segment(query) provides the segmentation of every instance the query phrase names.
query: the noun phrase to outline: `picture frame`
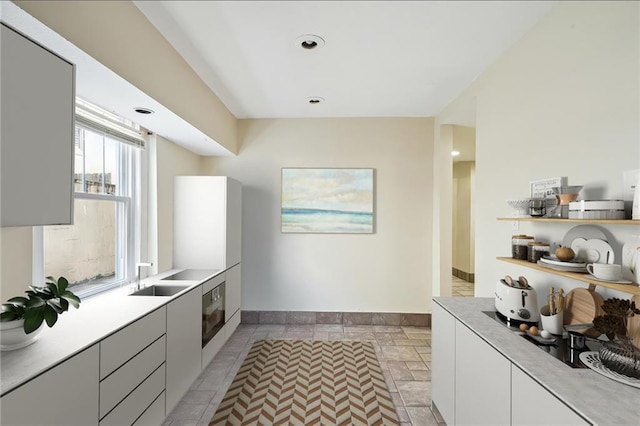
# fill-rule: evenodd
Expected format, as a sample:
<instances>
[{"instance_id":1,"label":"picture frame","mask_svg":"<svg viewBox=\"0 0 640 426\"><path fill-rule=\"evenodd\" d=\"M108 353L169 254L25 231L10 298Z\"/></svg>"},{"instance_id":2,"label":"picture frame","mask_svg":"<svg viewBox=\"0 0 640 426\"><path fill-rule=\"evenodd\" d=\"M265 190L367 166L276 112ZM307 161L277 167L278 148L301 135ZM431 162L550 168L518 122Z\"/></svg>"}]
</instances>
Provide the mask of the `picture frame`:
<instances>
[{"instance_id":1,"label":"picture frame","mask_svg":"<svg viewBox=\"0 0 640 426\"><path fill-rule=\"evenodd\" d=\"M375 187L374 182L375 170L371 168L282 168L281 203L281 233L361 234L374 234L374 205Z\"/></svg>"}]
</instances>

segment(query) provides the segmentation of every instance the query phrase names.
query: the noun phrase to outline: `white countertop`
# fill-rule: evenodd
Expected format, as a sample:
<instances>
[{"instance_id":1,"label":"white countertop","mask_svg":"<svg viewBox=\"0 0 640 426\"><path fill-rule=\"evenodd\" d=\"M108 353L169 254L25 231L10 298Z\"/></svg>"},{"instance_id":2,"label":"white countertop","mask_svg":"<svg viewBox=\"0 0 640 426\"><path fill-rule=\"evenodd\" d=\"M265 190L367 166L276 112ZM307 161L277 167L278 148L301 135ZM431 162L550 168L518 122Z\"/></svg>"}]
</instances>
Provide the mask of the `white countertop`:
<instances>
[{"instance_id":1,"label":"white countertop","mask_svg":"<svg viewBox=\"0 0 640 426\"><path fill-rule=\"evenodd\" d=\"M170 297L156 296L129 296L133 284L128 284L81 301L79 310L71 307L69 311L61 314L53 328L49 328L45 325L36 342L24 348L2 352L0 356L0 395L3 395L85 349L97 343L122 328L168 303L172 300L224 271L218 271L199 281L175 280L159 281L183 269L173 269L142 280L145 287L153 284L166 285L188 285L184 290Z\"/></svg>"},{"instance_id":2,"label":"white countertop","mask_svg":"<svg viewBox=\"0 0 640 426\"><path fill-rule=\"evenodd\" d=\"M546 389L590 422L599 425L637 425L640 421L640 389L614 381L589 369L572 368L545 352L483 313L482 311L494 311L494 298L438 297L433 300L442 307Z\"/></svg>"}]
</instances>

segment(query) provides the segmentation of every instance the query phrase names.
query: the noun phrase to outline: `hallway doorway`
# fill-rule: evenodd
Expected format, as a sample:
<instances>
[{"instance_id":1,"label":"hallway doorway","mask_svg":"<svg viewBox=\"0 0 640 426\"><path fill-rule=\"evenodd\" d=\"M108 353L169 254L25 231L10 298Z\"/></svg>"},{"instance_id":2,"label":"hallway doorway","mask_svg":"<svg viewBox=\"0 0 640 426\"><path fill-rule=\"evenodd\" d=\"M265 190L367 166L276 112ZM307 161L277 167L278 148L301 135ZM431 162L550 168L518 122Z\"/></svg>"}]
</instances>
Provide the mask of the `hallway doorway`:
<instances>
[{"instance_id":1,"label":"hallway doorway","mask_svg":"<svg viewBox=\"0 0 640 426\"><path fill-rule=\"evenodd\" d=\"M475 170L475 128L456 125L452 125L452 132L452 251L452 296L474 296L475 268L474 196Z\"/></svg>"}]
</instances>

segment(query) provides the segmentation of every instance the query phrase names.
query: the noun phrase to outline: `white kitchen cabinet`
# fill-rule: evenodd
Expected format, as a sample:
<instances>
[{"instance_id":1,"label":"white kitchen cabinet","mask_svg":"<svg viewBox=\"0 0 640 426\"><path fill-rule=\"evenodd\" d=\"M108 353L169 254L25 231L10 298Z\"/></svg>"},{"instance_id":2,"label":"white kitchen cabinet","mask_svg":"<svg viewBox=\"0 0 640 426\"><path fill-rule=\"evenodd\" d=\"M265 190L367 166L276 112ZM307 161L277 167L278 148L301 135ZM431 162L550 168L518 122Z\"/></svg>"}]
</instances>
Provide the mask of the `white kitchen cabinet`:
<instances>
[{"instance_id":1,"label":"white kitchen cabinet","mask_svg":"<svg viewBox=\"0 0 640 426\"><path fill-rule=\"evenodd\" d=\"M131 425L139 418L144 415L148 408L152 407L156 401L164 395L165 379L165 363L158 368L151 375L138 386L119 404L103 418L100 421L99 426L116 426Z\"/></svg>"},{"instance_id":2,"label":"white kitchen cabinet","mask_svg":"<svg viewBox=\"0 0 640 426\"><path fill-rule=\"evenodd\" d=\"M202 305L202 286L199 286L169 303L167 307L166 388L166 413L170 413L200 374L202 359L202 321L201 317Z\"/></svg>"},{"instance_id":3,"label":"white kitchen cabinet","mask_svg":"<svg viewBox=\"0 0 640 426\"><path fill-rule=\"evenodd\" d=\"M163 306L115 333L101 341L100 346L100 380L102 380L149 345L166 333L166 308Z\"/></svg>"},{"instance_id":4,"label":"white kitchen cabinet","mask_svg":"<svg viewBox=\"0 0 640 426\"><path fill-rule=\"evenodd\" d=\"M2 23L1 27L0 72L1 101L0 152L0 226L22 226L64 224L72 224L73 210L75 72L74 65Z\"/></svg>"},{"instance_id":5,"label":"white kitchen cabinet","mask_svg":"<svg viewBox=\"0 0 640 426\"><path fill-rule=\"evenodd\" d=\"M222 270L232 267L241 261L241 224L242 220L241 203L241 184L233 179L222 176L176 176L174 180L174 223L173 268L216 269Z\"/></svg>"},{"instance_id":6,"label":"white kitchen cabinet","mask_svg":"<svg viewBox=\"0 0 640 426\"><path fill-rule=\"evenodd\" d=\"M160 366L165 362L166 342L165 335L157 340L132 358L117 369L100 383L100 419L105 416L120 403L137 387Z\"/></svg>"},{"instance_id":7,"label":"white kitchen cabinet","mask_svg":"<svg viewBox=\"0 0 640 426\"><path fill-rule=\"evenodd\" d=\"M432 339L431 343L432 349L432 400L446 423L450 425L454 425L455 389L455 373L456 337L455 333L456 329L456 319L437 303L432 303Z\"/></svg>"},{"instance_id":8,"label":"white kitchen cabinet","mask_svg":"<svg viewBox=\"0 0 640 426\"><path fill-rule=\"evenodd\" d=\"M72 425L85 426L98 424L99 366L99 354L98 345L94 345L7 394L1 398L0 425L27 425L31 426L42 425L61 425L68 426Z\"/></svg>"},{"instance_id":9,"label":"white kitchen cabinet","mask_svg":"<svg viewBox=\"0 0 640 426\"><path fill-rule=\"evenodd\" d=\"M226 323L224 327L225 341L229 339L233 334L239 325L241 321L241 316L240 311L237 311Z\"/></svg>"},{"instance_id":10,"label":"white kitchen cabinet","mask_svg":"<svg viewBox=\"0 0 640 426\"><path fill-rule=\"evenodd\" d=\"M512 425L517 426L526 426L549 425L561 426L574 425L586 425L590 424L583 419L516 366L512 364Z\"/></svg>"},{"instance_id":11,"label":"white kitchen cabinet","mask_svg":"<svg viewBox=\"0 0 640 426\"><path fill-rule=\"evenodd\" d=\"M165 394L163 391L156 399L135 422L132 426L156 426L164 423L165 417Z\"/></svg>"},{"instance_id":12,"label":"white kitchen cabinet","mask_svg":"<svg viewBox=\"0 0 640 426\"><path fill-rule=\"evenodd\" d=\"M112 425L131 425L153 405L150 417L157 411L157 405L161 404L164 408L167 341L166 337L167 317L167 308L163 306L121 329L100 342L100 410L99 417L101 426ZM159 397L162 401L158 402Z\"/></svg>"},{"instance_id":13,"label":"white kitchen cabinet","mask_svg":"<svg viewBox=\"0 0 640 426\"><path fill-rule=\"evenodd\" d=\"M511 417L511 362L459 321L456 320L455 341L455 425L510 425Z\"/></svg>"},{"instance_id":14,"label":"white kitchen cabinet","mask_svg":"<svg viewBox=\"0 0 640 426\"><path fill-rule=\"evenodd\" d=\"M228 323L232 316L238 314L241 307L241 264L237 264L225 272L226 277L225 294L225 323Z\"/></svg>"},{"instance_id":15,"label":"white kitchen cabinet","mask_svg":"<svg viewBox=\"0 0 640 426\"><path fill-rule=\"evenodd\" d=\"M202 350L202 361L201 368L204 369L213 359L223 346L226 340L225 333L223 328L212 338Z\"/></svg>"}]
</instances>

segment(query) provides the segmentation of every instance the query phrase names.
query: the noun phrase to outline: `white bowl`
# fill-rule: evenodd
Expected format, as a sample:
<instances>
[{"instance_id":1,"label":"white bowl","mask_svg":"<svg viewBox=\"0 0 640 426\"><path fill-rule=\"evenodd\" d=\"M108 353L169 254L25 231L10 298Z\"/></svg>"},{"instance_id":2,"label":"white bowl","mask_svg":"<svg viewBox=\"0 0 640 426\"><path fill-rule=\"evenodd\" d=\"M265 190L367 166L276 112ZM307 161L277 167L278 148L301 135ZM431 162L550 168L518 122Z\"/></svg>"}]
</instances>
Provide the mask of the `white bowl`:
<instances>
[{"instance_id":1,"label":"white bowl","mask_svg":"<svg viewBox=\"0 0 640 426\"><path fill-rule=\"evenodd\" d=\"M507 199L506 201L509 206L513 209L517 211L518 215L522 215L527 216L529 215L529 205L531 198L524 198L520 199Z\"/></svg>"}]
</instances>

